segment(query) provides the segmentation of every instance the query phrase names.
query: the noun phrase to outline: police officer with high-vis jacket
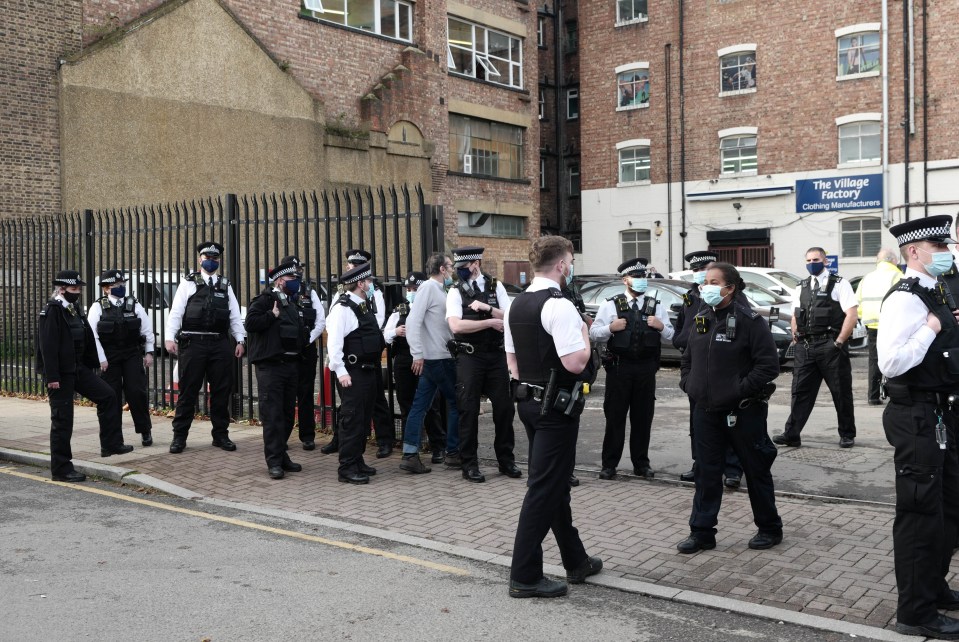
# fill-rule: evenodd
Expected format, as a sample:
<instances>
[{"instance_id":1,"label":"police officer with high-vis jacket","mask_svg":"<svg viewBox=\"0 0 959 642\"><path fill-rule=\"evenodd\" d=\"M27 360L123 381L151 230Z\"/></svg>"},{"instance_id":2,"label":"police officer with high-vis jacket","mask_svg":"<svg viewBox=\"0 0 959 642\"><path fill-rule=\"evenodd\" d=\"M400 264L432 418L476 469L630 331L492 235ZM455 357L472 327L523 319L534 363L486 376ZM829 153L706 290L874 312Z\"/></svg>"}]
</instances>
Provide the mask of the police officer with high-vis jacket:
<instances>
[{"instance_id":1,"label":"police officer with high-vis jacket","mask_svg":"<svg viewBox=\"0 0 959 642\"><path fill-rule=\"evenodd\" d=\"M230 404L234 360L242 357L245 350L245 331L241 318L239 305L228 280L218 274L223 245L207 240L196 247L199 269L187 275L178 287L171 305L166 332L166 349L172 354L178 355L179 391L173 423L173 437L169 450L175 454L183 452L195 413L198 394L205 377L209 384L209 400L213 445L227 451L236 451L236 444L229 438ZM230 339L231 333L236 342L235 348Z\"/></svg>"},{"instance_id":2,"label":"police officer with high-vis jacket","mask_svg":"<svg viewBox=\"0 0 959 642\"><path fill-rule=\"evenodd\" d=\"M634 474L647 478L655 476L649 461L650 432L655 406L656 374L660 365L661 344L672 339L674 332L665 307L654 297L645 295L648 285L645 262L639 257L621 263L617 270L623 281L625 292L609 298L601 304L589 332L591 339L606 343L606 387L604 401L606 424L599 479L613 480L624 449L627 413L630 419L630 454Z\"/></svg>"},{"instance_id":3,"label":"police officer with high-vis jacket","mask_svg":"<svg viewBox=\"0 0 959 642\"><path fill-rule=\"evenodd\" d=\"M448 292L446 317L454 337L457 366L456 390L463 478L474 483L485 482L485 477L478 467L478 421L481 395L486 395L491 402L494 426L494 450L500 472L512 478L522 477L522 473L514 462L514 432L512 423L515 413L509 390L509 380L503 334L503 317L511 302L503 284L488 274L482 272L483 247L461 247L453 250L453 261L460 281Z\"/></svg>"},{"instance_id":4,"label":"police officer with high-vis jacket","mask_svg":"<svg viewBox=\"0 0 959 642\"><path fill-rule=\"evenodd\" d=\"M799 307L795 309L792 321L793 339L796 343L793 371L791 410L783 432L772 439L777 444L796 447L801 446L800 434L812 412L823 380L829 388L838 416L839 447L848 449L854 445L856 433L852 389L851 362L847 343L858 321L858 303L849 282L825 270L826 252L821 247L811 247L805 256L807 270L811 276L802 281Z\"/></svg>"},{"instance_id":5,"label":"police officer with high-vis jacket","mask_svg":"<svg viewBox=\"0 0 959 642\"><path fill-rule=\"evenodd\" d=\"M140 436L143 447L152 445L152 424L148 398L146 369L152 366L155 347L155 338L151 320L137 300L126 292L126 281L121 270L111 269L102 273L99 280L103 296L92 304L87 319L95 336L102 377L114 390L118 400L126 398L136 431Z\"/></svg>"},{"instance_id":6,"label":"police officer with high-vis jacket","mask_svg":"<svg viewBox=\"0 0 959 642\"><path fill-rule=\"evenodd\" d=\"M886 377L885 390L889 402L883 413L883 427L888 441L894 448L896 512L893 528L893 549L898 598L896 630L901 633L943 639L959 639L959 619L940 614L938 610L959 610L959 594L946 583L959 523L959 455L957 449L959 418L959 334L954 301L938 277L952 270L953 258L948 245L957 242L950 237L952 217L941 215L915 219L889 228L908 264L903 279L889 292L881 306L877 341L879 368Z\"/></svg>"}]
</instances>

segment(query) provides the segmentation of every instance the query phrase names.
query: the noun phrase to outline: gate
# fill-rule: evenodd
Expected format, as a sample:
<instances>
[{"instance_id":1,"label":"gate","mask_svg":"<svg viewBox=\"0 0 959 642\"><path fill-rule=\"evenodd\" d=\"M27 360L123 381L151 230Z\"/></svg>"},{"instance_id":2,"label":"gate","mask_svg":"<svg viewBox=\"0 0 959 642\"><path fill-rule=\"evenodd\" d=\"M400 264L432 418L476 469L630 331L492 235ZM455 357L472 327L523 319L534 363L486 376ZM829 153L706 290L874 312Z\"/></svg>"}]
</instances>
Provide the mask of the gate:
<instances>
[{"instance_id":1,"label":"gate","mask_svg":"<svg viewBox=\"0 0 959 642\"><path fill-rule=\"evenodd\" d=\"M412 270L422 270L428 255L444 247L442 209L425 203L421 187L344 190L291 194L228 195L178 203L70 213L53 217L0 220L0 292L0 391L12 393L45 395L45 387L34 366L38 314L50 295L52 279L58 269L79 269L87 285L83 291L87 308L99 297L98 276L103 270L116 267L126 272L130 287L153 321L159 349L164 343L168 310L182 276L197 269L196 244L208 240L220 241L225 248L220 272L229 279L245 315L245 305L266 286L266 272L288 254L298 255L327 310L336 296L336 279L344 267L346 250L357 247L373 252L372 267L384 290L388 314L402 298L401 280ZM172 406L175 397L174 358L162 351L148 374L150 402L153 408ZM256 417L254 366L246 360L236 361L231 408L235 419ZM327 427L337 402L333 374L327 381L317 377L322 426ZM391 407L396 415L390 358L386 360ZM205 413L209 404L205 392L201 392L200 410ZM321 341L319 367L324 366L324 345Z\"/></svg>"},{"instance_id":2,"label":"gate","mask_svg":"<svg viewBox=\"0 0 959 642\"><path fill-rule=\"evenodd\" d=\"M723 246L710 245L709 251L716 253L720 261L729 263L735 266L748 267L773 267L772 262L773 251L772 245L757 245Z\"/></svg>"}]
</instances>

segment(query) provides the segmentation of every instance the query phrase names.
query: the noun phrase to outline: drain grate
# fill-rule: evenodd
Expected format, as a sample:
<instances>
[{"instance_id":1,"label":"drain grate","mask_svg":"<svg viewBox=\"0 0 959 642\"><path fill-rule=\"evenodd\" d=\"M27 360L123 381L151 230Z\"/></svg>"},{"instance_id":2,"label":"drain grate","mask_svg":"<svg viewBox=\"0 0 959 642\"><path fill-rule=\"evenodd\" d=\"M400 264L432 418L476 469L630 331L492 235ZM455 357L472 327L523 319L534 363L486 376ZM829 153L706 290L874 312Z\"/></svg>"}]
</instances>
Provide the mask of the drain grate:
<instances>
[{"instance_id":1,"label":"drain grate","mask_svg":"<svg viewBox=\"0 0 959 642\"><path fill-rule=\"evenodd\" d=\"M843 450L823 449L804 447L791 449L787 452L780 451L778 457L806 463L823 464L844 464L861 456L851 450Z\"/></svg>"}]
</instances>

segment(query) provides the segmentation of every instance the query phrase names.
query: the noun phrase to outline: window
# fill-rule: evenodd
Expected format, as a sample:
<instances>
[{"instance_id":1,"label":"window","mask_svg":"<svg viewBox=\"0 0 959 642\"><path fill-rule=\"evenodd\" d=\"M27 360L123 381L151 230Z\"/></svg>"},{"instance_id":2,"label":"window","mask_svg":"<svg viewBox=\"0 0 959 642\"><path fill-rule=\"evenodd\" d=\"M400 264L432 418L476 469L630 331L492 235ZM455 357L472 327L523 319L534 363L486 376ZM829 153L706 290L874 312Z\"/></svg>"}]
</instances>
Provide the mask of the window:
<instances>
[{"instance_id":1,"label":"window","mask_svg":"<svg viewBox=\"0 0 959 642\"><path fill-rule=\"evenodd\" d=\"M617 0L617 24L644 21L648 18L647 7L648 3L647 0Z\"/></svg>"},{"instance_id":2,"label":"window","mask_svg":"<svg viewBox=\"0 0 959 642\"><path fill-rule=\"evenodd\" d=\"M856 163L868 164L879 161L881 157L880 114L867 115L863 114L854 116L851 118L860 118L864 116L873 116L873 118L849 121L850 117L837 119L839 138L839 164Z\"/></svg>"},{"instance_id":3,"label":"window","mask_svg":"<svg viewBox=\"0 0 959 642\"><path fill-rule=\"evenodd\" d=\"M856 218L841 221L841 234L842 256L847 257L874 257L879 251L881 247L881 222L879 218Z\"/></svg>"},{"instance_id":4,"label":"window","mask_svg":"<svg viewBox=\"0 0 959 642\"><path fill-rule=\"evenodd\" d=\"M514 216L476 212L458 212L458 234L469 236L490 236L514 238L526 238L526 218L519 216Z\"/></svg>"},{"instance_id":5,"label":"window","mask_svg":"<svg viewBox=\"0 0 959 642\"><path fill-rule=\"evenodd\" d=\"M450 150L449 169L453 172L508 179L523 179L523 129L515 126L472 118L450 113Z\"/></svg>"},{"instance_id":6,"label":"window","mask_svg":"<svg viewBox=\"0 0 959 642\"><path fill-rule=\"evenodd\" d=\"M727 136L720 140L722 174L755 174L757 170L757 135L741 135L739 136Z\"/></svg>"},{"instance_id":7,"label":"window","mask_svg":"<svg viewBox=\"0 0 959 642\"><path fill-rule=\"evenodd\" d=\"M546 117L546 105L545 90L541 89L539 91L539 119L543 121Z\"/></svg>"},{"instance_id":8,"label":"window","mask_svg":"<svg viewBox=\"0 0 959 642\"><path fill-rule=\"evenodd\" d=\"M567 120L579 119L579 88L567 89Z\"/></svg>"},{"instance_id":9,"label":"window","mask_svg":"<svg viewBox=\"0 0 959 642\"><path fill-rule=\"evenodd\" d=\"M639 146L623 147L619 149L619 183L630 183L650 180L650 149L648 141L646 145Z\"/></svg>"},{"instance_id":10,"label":"window","mask_svg":"<svg viewBox=\"0 0 959 642\"><path fill-rule=\"evenodd\" d=\"M631 63L616 68L617 80L617 110L626 109L648 107L650 95L650 79L648 67L648 63Z\"/></svg>"},{"instance_id":11,"label":"window","mask_svg":"<svg viewBox=\"0 0 959 642\"><path fill-rule=\"evenodd\" d=\"M522 39L454 18L448 17L448 67L453 73L511 87L522 88Z\"/></svg>"},{"instance_id":12,"label":"window","mask_svg":"<svg viewBox=\"0 0 959 642\"><path fill-rule=\"evenodd\" d=\"M837 30L838 56L837 63L838 67L837 78L841 79L857 77L878 75L880 70L880 45L879 24L872 25L858 25L847 29Z\"/></svg>"},{"instance_id":13,"label":"window","mask_svg":"<svg viewBox=\"0 0 959 642\"><path fill-rule=\"evenodd\" d=\"M651 234L650 230L627 230L620 233L621 242L622 262L635 258L646 257L650 257L651 251Z\"/></svg>"},{"instance_id":14,"label":"window","mask_svg":"<svg viewBox=\"0 0 959 642\"><path fill-rule=\"evenodd\" d=\"M742 92L755 91L757 83L757 73L755 51L749 52L739 52L721 56L720 60L721 80L721 92Z\"/></svg>"},{"instance_id":15,"label":"window","mask_svg":"<svg viewBox=\"0 0 959 642\"><path fill-rule=\"evenodd\" d=\"M542 48L546 48L546 44L545 40L546 36L546 18L540 15L537 22L537 43L538 47Z\"/></svg>"},{"instance_id":16,"label":"window","mask_svg":"<svg viewBox=\"0 0 959 642\"><path fill-rule=\"evenodd\" d=\"M540 190L546 190L546 162L545 158L540 157Z\"/></svg>"},{"instance_id":17,"label":"window","mask_svg":"<svg viewBox=\"0 0 959 642\"><path fill-rule=\"evenodd\" d=\"M305 4L306 8L313 17L359 30L371 32L380 35L406 41L412 41L412 4L398 0L322 0L322 2L314 0Z\"/></svg>"},{"instance_id":18,"label":"window","mask_svg":"<svg viewBox=\"0 0 959 642\"><path fill-rule=\"evenodd\" d=\"M576 21L566 22L566 33L565 52L570 54L578 50L578 26Z\"/></svg>"},{"instance_id":19,"label":"window","mask_svg":"<svg viewBox=\"0 0 959 642\"><path fill-rule=\"evenodd\" d=\"M568 186L569 190L568 193L569 197L579 197L581 189L580 184L580 168L578 164L573 164L568 167Z\"/></svg>"}]
</instances>

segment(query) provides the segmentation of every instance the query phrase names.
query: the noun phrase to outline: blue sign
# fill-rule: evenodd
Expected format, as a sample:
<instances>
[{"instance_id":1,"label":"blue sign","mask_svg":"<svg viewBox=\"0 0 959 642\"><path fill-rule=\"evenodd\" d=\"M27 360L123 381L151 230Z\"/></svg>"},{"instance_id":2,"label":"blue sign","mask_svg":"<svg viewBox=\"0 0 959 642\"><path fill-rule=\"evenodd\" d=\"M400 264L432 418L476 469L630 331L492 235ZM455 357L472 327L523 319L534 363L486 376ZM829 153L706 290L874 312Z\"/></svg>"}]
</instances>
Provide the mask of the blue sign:
<instances>
[{"instance_id":1,"label":"blue sign","mask_svg":"<svg viewBox=\"0 0 959 642\"><path fill-rule=\"evenodd\" d=\"M864 175L820 178L796 181L796 212L801 214L830 211L873 210L882 208L883 186L882 174Z\"/></svg>"},{"instance_id":2,"label":"blue sign","mask_svg":"<svg viewBox=\"0 0 959 642\"><path fill-rule=\"evenodd\" d=\"M838 274L839 264L839 259L838 255L826 255L826 268L830 273L834 274Z\"/></svg>"}]
</instances>

